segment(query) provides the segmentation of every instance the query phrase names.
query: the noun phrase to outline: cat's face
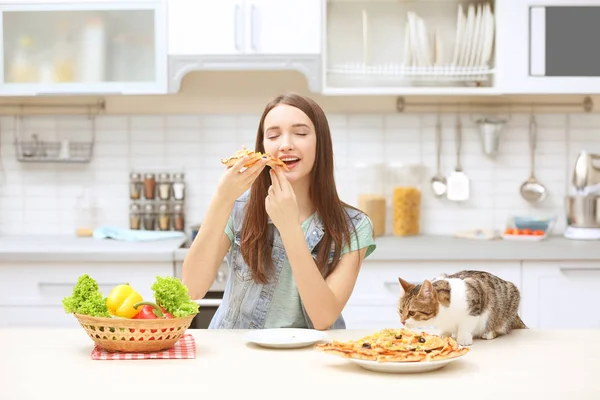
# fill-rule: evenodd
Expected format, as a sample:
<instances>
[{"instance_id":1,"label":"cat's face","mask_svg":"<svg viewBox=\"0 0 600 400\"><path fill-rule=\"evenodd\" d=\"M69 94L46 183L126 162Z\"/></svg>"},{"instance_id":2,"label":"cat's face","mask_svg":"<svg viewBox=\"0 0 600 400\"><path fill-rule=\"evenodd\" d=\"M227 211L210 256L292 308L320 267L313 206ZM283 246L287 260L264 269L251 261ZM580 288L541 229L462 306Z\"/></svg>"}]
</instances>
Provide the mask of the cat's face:
<instances>
[{"instance_id":1,"label":"cat's face","mask_svg":"<svg viewBox=\"0 0 600 400\"><path fill-rule=\"evenodd\" d=\"M426 280L420 285L415 285L405 281L401 278L399 278L401 293L398 306L398 311L402 324L407 327L419 327L431 325L434 321L439 311L439 304L437 294L430 281Z\"/></svg>"}]
</instances>

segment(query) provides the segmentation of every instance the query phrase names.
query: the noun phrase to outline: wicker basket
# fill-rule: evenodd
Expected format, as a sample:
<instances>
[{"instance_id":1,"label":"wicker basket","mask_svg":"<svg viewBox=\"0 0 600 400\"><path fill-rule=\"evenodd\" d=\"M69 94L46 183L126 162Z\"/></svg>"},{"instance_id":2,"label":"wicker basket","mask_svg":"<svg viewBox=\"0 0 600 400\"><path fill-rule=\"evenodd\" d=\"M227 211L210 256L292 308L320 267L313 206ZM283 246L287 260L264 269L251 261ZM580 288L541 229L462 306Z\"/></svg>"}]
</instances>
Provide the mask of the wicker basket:
<instances>
[{"instance_id":1,"label":"wicker basket","mask_svg":"<svg viewBox=\"0 0 600 400\"><path fill-rule=\"evenodd\" d=\"M172 348L189 327L196 314L180 318L166 319L135 319L113 318L94 317L78 314L74 314L90 338L100 347L111 352L155 352Z\"/></svg>"}]
</instances>

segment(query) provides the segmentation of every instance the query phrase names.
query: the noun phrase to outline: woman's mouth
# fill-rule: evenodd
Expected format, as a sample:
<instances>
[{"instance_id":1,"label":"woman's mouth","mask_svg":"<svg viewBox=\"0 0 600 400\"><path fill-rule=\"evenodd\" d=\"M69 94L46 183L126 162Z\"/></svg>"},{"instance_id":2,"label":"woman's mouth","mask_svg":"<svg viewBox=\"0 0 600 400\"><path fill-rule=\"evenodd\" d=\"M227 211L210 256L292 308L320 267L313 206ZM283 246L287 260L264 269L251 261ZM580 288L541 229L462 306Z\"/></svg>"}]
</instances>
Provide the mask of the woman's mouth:
<instances>
[{"instance_id":1,"label":"woman's mouth","mask_svg":"<svg viewBox=\"0 0 600 400\"><path fill-rule=\"evenodd\" d=\"M301 160L297 157L285 156L284 157L280 157L280 158L286 165L290 170L294 168L299 162Z\"/></svg>"}]
</instances>

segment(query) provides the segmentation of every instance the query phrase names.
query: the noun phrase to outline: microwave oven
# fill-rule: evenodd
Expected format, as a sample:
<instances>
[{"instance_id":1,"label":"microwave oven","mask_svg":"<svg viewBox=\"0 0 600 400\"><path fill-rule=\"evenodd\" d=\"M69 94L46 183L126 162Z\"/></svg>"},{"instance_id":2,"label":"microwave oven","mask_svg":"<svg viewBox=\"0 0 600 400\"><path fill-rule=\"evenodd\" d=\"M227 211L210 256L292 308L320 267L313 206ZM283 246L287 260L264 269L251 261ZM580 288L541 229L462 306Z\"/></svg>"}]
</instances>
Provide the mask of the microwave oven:
<instances>
[{"instance_id":1,"label":"microwave oven","mask_svg":"<svg viewBox=\"0 0 600 400\"><path fill-rule=\"evenodd\" d=\"M600 0L505 0L496 2L498 19L505 22L498 25L498 70L502 72L498 78L502 80L502 86L510 93L573 94L600 94Z\"/></svg>"}]
</instances>

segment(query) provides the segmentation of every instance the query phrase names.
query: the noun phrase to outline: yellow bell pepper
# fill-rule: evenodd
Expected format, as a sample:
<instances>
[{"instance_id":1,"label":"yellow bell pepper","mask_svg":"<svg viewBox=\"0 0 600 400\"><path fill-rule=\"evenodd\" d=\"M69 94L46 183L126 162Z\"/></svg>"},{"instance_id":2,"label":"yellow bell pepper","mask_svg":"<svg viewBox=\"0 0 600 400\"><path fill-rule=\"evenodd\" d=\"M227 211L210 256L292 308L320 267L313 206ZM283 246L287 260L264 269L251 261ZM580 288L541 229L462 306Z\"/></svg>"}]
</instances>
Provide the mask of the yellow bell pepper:
<instances>
[{"instance_id":1,"label":"yellow bell pepper","mask_svg":"<svg viewBox=\"0 0 600 400\"><path fill-rule=\"evenodd\" d=\"M141 311L142 307L134 308L133 306L137 303L143 301L143 297L128 284L123 284L114 287L109 294L106 301L106 306L111 314L119 317L128 318L132 318Z\"/></svg>"}]
</instances>

